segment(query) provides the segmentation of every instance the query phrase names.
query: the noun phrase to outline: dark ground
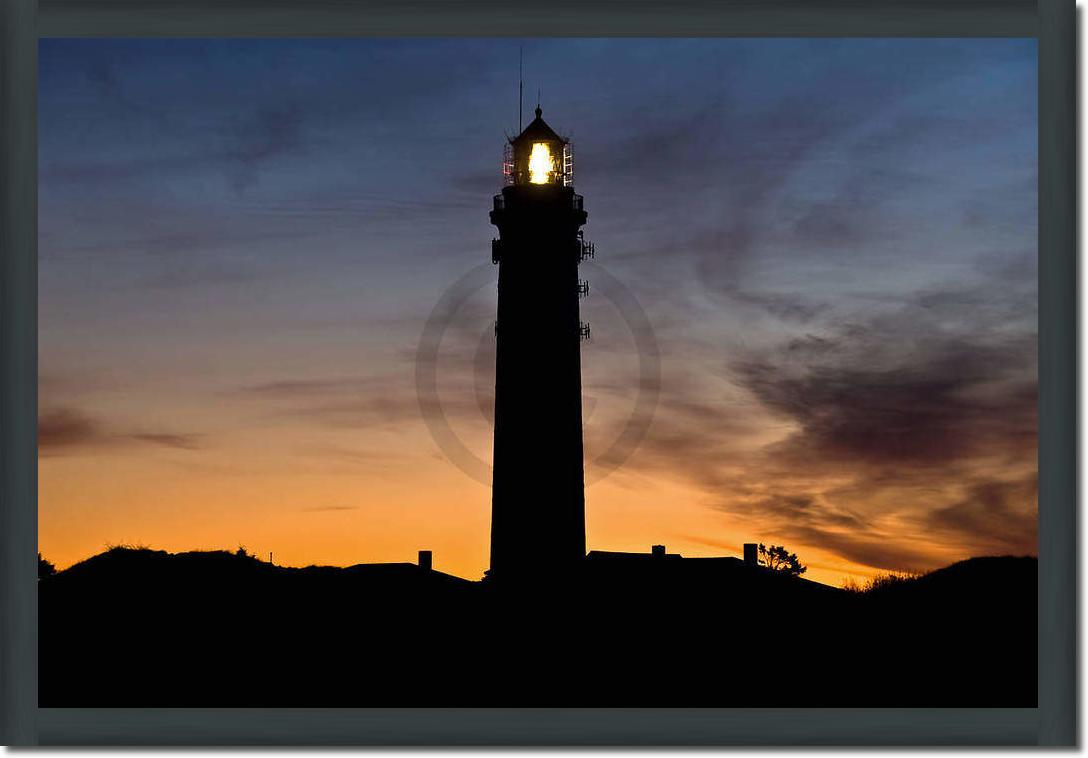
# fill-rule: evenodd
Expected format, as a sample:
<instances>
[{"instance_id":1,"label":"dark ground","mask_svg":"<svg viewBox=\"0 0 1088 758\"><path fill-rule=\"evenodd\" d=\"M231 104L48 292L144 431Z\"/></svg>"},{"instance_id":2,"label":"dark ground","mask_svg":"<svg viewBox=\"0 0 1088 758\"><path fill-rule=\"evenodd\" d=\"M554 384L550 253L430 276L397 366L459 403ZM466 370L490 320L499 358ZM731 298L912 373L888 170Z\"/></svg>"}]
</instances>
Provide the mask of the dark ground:
<instances>
[{"instance_id":1,"label":"dark ground","mask_svg":"<svg viewBox=\"0 0 1088 758\"><path fill-rule=\"evenodd\" d=\"M40 706L911 706L1036 706L1037 561L1033 558L978 558L912 580L860 595L768 573L726 558L717 564L682 561L597 564L575 583L516 592L402 564L290 569L223 552L177 554L116 548L40 581Z\"/></svg>"}]
</instances>

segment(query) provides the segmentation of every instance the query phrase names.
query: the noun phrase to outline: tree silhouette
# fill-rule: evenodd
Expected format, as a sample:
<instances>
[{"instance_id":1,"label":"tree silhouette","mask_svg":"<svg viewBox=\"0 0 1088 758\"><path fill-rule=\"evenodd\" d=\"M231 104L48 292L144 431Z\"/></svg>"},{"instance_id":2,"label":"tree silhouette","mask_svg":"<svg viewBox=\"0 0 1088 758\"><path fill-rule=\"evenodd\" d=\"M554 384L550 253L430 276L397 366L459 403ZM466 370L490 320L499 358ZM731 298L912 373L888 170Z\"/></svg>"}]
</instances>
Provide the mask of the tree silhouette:
<instances>
[{"instance_id":1,"label":"tree silhouette","mask_svg":"<svg viewBox=\"0 0 1088 758\"><path fill-rule=\"evenodd\" d=\"M40 578L52 575L56 573L56 568L54 564L43 558L40 552L38 554L38 577Z\"/></svg>"},{"instance_id":2,"label":"tree silhouette","mask_svg":"<svg viewBox=\"0 0 1088 758\"><path fill-rule=\"evenodd\" d=\"M793 576L798 576L804 573L808 569L800 562L796 553L790 553L784 546L778 545L767 546L760 542L758 546L759 564L773 571Z\"/></svg>"}]
</instances>

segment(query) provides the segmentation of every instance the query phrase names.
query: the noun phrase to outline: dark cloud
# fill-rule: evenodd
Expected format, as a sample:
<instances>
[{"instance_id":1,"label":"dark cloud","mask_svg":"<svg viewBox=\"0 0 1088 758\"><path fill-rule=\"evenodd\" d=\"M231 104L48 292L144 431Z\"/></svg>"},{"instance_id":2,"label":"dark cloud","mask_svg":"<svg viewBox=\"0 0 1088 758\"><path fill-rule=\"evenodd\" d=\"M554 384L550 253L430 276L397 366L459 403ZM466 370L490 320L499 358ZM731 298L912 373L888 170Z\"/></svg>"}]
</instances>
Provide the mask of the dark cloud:
<instances>
[{"instance_id":1,"label":"dark cloud","mask_svg":"<svg viewBox=\"0 0 1088 758\"><path fill-rule=\"evenodd\" d=\"M992 450L994 445L1011 442L1015 449L1035 427L1033 385L1004 373L1011 358L1019 363L1027 352L1022 345L984 346L965 341L951 341L903 365L883 367L854 363L794 366L776 362L750 363L735 367L740 380L766 408L798 423L799 431L776 449L779 454L798 461L817 454L823 460L837 458L865 464L933 465Z\"/></svg>"},{"instance_id":2,"label":"dark cloud","mask_svg":"<svg viewBox=\"0 0 1088 758\"><path fill-rule=\"evenodd\" d=\"M777 537L828 550L848 560L883 569L912 570L932 567L947 560L946 546L958 545L974 554L1033 552L1035 506L1020 472L1033 471L1036 436L1035 340L1031 308L1025 314L1018 287L1006 286L1002 303L991 295L1007 272L993 271L983 287L924 290L872 312L830 316L810 323L816 333L796 335L769 347L751 346L724 361L721 394L716 400L703 388L666 377L658 414L635 463L645 469L690 479L706 492L711 506ZM776 425L783 431L774 440L753 447L752 440ZM734 394L739 388L752 402Z\"/></svg>"},{"instance_id":3,"label":"dark cloud","mask_svg":"<svg viewBox=\"0 0 1088 758\"><path fill-rule=\"evenodd\" d=\"M609 139L590 142L586 148L576 147L576 167L584 164L594 174L608 177L611 184L629 181L645 184L648 193L667 191L693 177L703 176L702 164L724 131L729 107L724 100L701 103L692 111L688 103L680 107L685 110L671 110L668 120L660 119L661 107L645 103L634 103L629 117L642 125L637 131L626 130L622 135ZM677 169L661 175L651 186L646 184L646 162Z\"/></svg>"},{"instance_id":4,"label":"dark cloud","mask_svg":"<svg viewBox=\"0 0 1088 758\"><path fill-rule=\"evenodd\" d=\"M303 145L302 134L303 117L301 108L294 104L260 107L250 114L246 119L232 125L225 153L226 160L233 165L232 182L236 192L241 192L256 182L259 167L265 162L299 151Z\"/></svg>"},{"instance_id":5,"label":"dark cloud","mask_svg":"<svg viewBox=\"0 0 1088 758\"><path fill-rule=\"evenodd\" d=\"M48 456L74 453L120 446L133 442L183 450L197 450L200 446L201 435L143 431L137 432L119 431L79 409L70 407L57 407L40 412L38 422L38 443L39 455Z\"/></svg>"},{"instance_id":6,"label":"dark cloud","mask_svg":"<svg viewBox=\"0 0 1088 758\"><path fill-rule=\"evenodd\" d=\"M969 545L978 553L1023 555L1037 553L1037 474L1014 480L984 480L969 485L962 499L947 506L934 510L924 515L924 526L939 538Z\"/></svg>"},{"instance_id":7,"label":"dark cloud","mask_svg":"<svg viewBox=\"0 0 1088 758\"><path fill-rule=\"evenodd\" d=\"M903 535L894 533L876 534L870 531L851 532L826 530L799 524L786 524L778 527L784 535L803 544L817 546L861 565L892 571L916 572L935 568L948 561L930 549L926 541L913 542L904 539Z\"/></svg>"},{"instance_id":8,"label":"dark cloud","mask_svg":"<svg viewBox=\"0 0 1088 758\"><path fill-rule=\"evenodd\" d=\"M126 436L137 441L170 448L186 450L195 450L201 447L200 440L200 435L190 434L162 433L133 433Z\"/></svg>"},{"instance_id":9,"label":"dark cloud","mask_svg":"<svg viewBox=\"0 0 1088 758\"><path fill-rule=\"evenodd\" d=\"M40 454L48 454L73 448L98 444L110 439L102 430L98 422L79 411L71 408L59 408L45 411L39 414L38 423L38 445Z\"/></svg>"},{"instance_id":10,"label":"dark cloud","mask_svg":"<svg viewBox=\"0 0 1088 758\"><path fill-rule=\"evenodd\" d=\"M822 302L803 294L735 289L732 293L732 298L739 303L751 305L762 310L783 321L808 324L819 315L828 311L831 307L829 303Z\"/></svg>"}]
</instances>

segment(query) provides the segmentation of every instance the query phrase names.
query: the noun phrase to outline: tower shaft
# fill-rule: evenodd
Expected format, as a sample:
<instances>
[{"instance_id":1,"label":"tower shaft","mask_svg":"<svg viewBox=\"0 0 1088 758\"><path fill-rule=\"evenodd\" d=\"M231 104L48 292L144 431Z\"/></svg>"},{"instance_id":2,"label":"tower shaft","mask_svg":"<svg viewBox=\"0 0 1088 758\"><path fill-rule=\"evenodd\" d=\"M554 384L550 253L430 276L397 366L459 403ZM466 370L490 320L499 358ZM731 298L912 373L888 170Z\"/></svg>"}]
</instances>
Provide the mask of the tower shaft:
<instances>
[{"instance_id":1,"label":"tower shaft","mask_svg":"<svg viewBox=\"0 0 1088 758\"><path fill-rule=\"evenodd\" d=\"M583 248L578 229L587 221L580 199L569 186L507 186L497 198L490 218L501 234L495 248L499 266L493 488L490 575L496 578L550 578L576 569L585 555L585 515L581 395L578 266Z\"/></svg>"}]
</instances>

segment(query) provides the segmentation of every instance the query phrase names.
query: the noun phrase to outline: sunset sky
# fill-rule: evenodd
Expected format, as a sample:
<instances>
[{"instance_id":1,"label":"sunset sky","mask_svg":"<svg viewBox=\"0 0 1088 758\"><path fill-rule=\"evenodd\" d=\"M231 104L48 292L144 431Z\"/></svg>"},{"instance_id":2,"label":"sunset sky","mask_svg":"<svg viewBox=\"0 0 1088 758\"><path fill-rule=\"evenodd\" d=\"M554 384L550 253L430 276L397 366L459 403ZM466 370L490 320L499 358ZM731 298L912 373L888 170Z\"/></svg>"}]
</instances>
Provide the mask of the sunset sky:
<instances>
[{"instance_id":1,"label":"sunset sky","mask_svg":"<svg viewBox=\"0 0 1088 758\"><path fill-rule=\"evenodd\" d=\"M482 461L490 460L496 269L490 266L490 196L500 190L503 136L517 131L517 53L523 45L527 115L540 92L546 121L573 140L576 190L584 195L599 281L609 274L631 291L648 318L660 356L660 394L646 438L620 468L607 474L595 461L627 424L638 389L638 353L625 313L598 291L582 302L594 338L582 348L589 549L648 551L655 542L686 555L739 555L743 541L785 543L810 565L809 578L834 584L888 570L928 570L972 555L1036 553L1036 45L1033 39L562 40L96 40L42 40L40 50L40 548L61 568L121 542L172 550L247 547L287 565L412 561L420 548L434 550L436 568L474 579L487 567L491 491L448 460L428 432L417 401L414 366L423 326L445 291L482 263L488 280L451 319L437 363L442 408L453 431Z\"/></svg>"}]
</instances>

